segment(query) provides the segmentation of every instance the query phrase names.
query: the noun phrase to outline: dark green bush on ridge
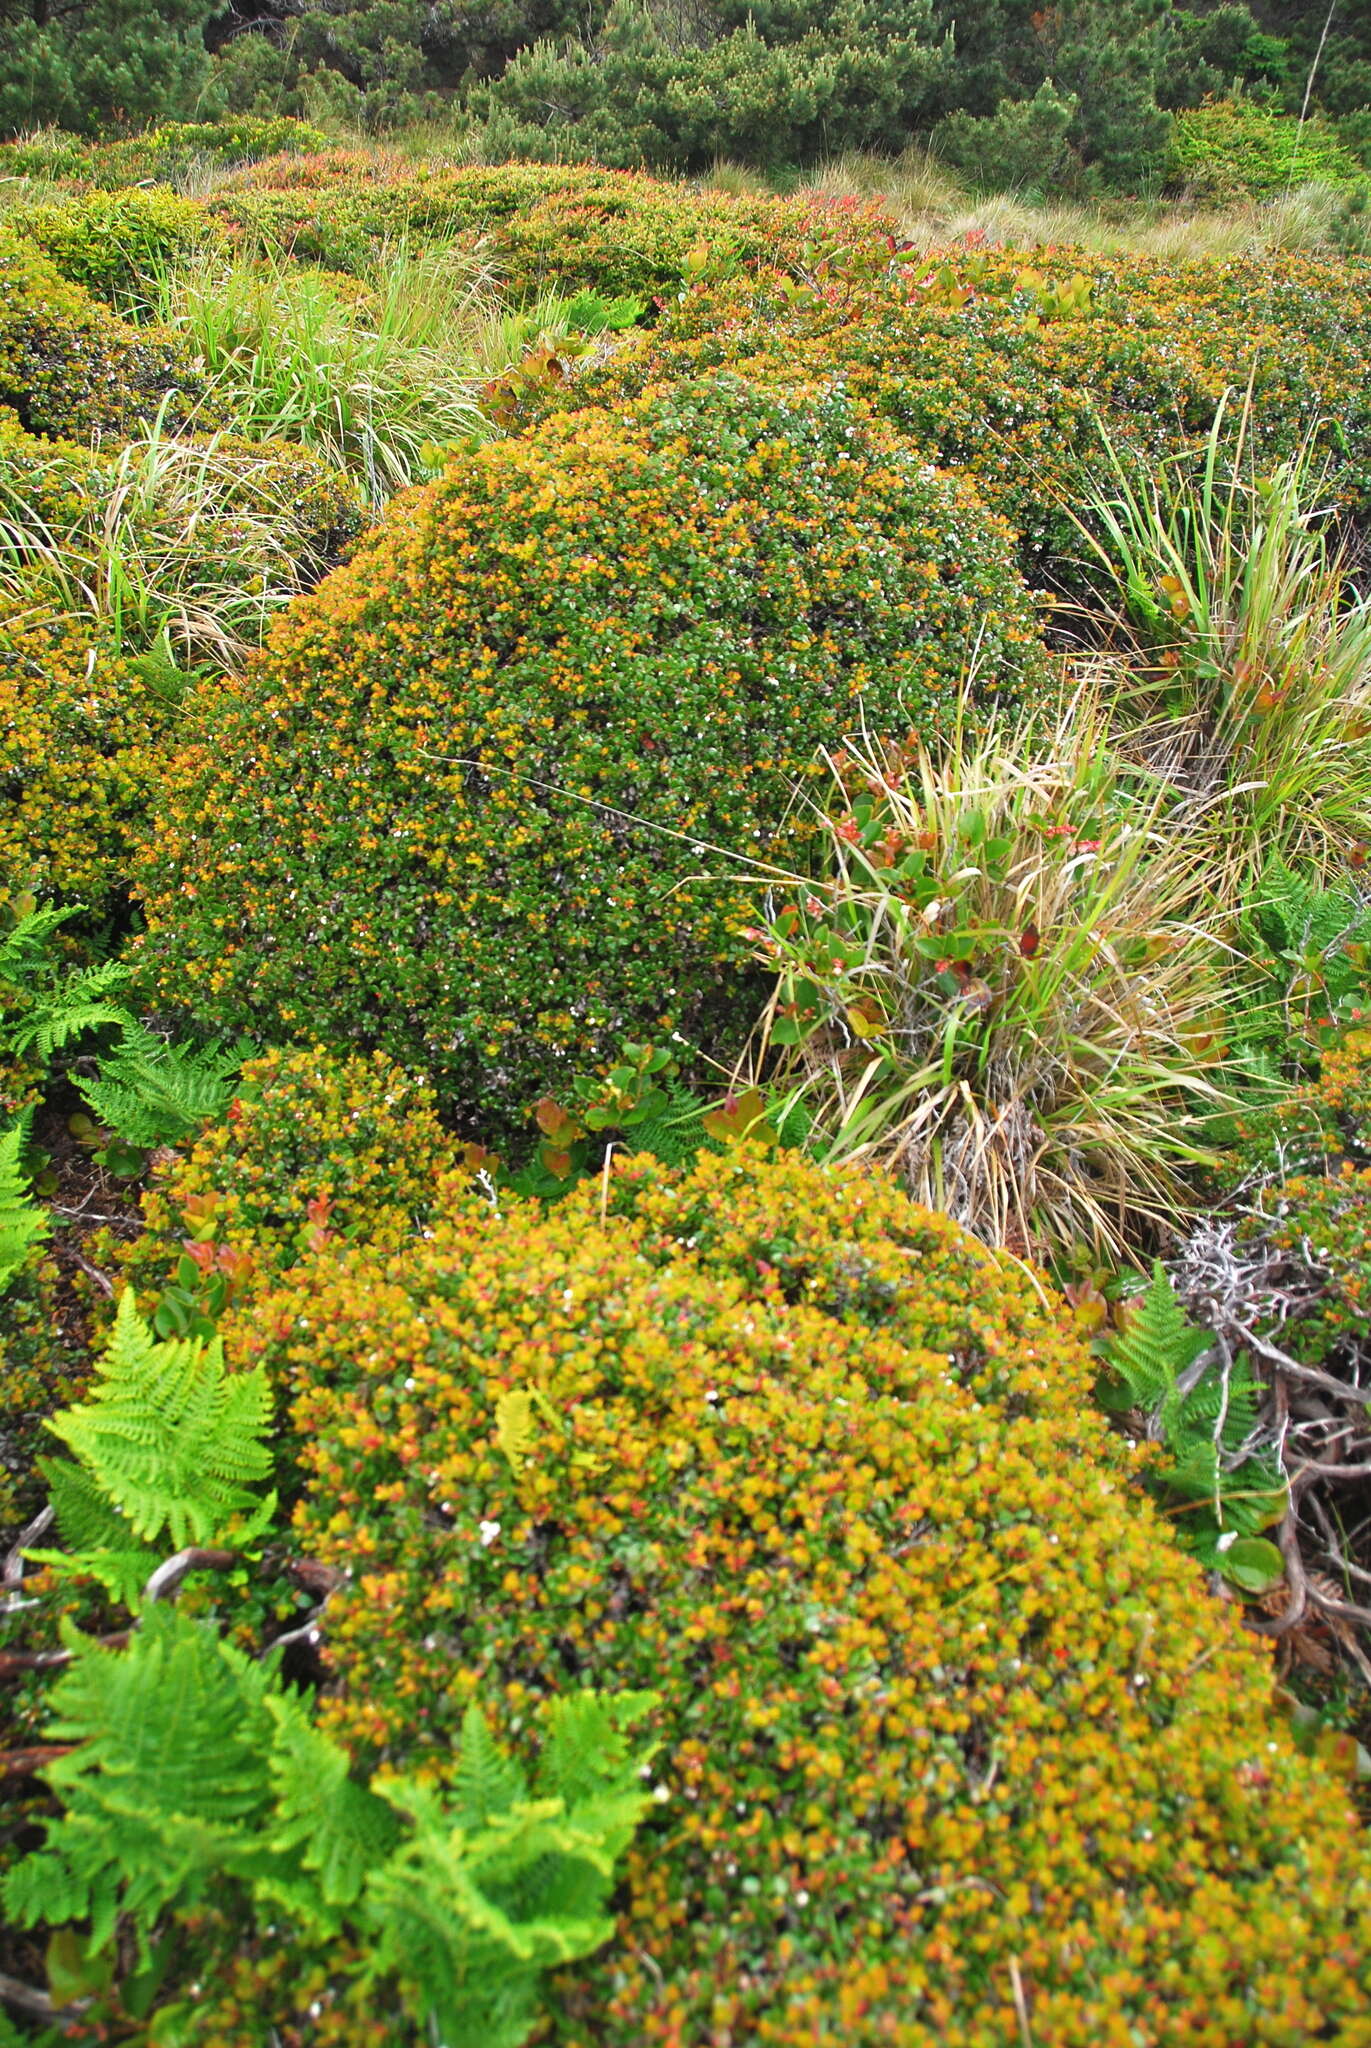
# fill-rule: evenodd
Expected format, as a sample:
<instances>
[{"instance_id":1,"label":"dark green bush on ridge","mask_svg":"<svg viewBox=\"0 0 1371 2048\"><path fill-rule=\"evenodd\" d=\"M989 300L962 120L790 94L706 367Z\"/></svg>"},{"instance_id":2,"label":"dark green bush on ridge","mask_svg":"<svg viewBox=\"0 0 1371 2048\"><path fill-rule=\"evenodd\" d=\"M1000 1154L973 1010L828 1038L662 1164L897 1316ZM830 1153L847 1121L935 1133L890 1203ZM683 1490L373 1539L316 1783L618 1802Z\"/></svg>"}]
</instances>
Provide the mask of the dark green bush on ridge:
<instances>
[{"instance_id":1,"label":"dark green bush on ridge","mask_svg":"<svg viewBox=\"0 0 1371 2048\"><path fill-rule=\"evenodd\" d=\"M483 1135L573 1064L606 1057L626 1037L709 1029L736 999L747 900L710 848L764 856L799 773L861 718L898 731L949 714L974 651L982 689L1031 689L1042 673L1033 609L1010 565L1009 535L967 488L928 469L831 387L798 404L719 379L489 445L399 504L378 537L283 621L244 687L206 695L196 709L205 737L174 766L141 879L150 927L139 953L144 986L159 1005L205 1009L266 1039L327 1031L436 1073L447 1101L479 1111Z\"/></svg>"}]
</instances>

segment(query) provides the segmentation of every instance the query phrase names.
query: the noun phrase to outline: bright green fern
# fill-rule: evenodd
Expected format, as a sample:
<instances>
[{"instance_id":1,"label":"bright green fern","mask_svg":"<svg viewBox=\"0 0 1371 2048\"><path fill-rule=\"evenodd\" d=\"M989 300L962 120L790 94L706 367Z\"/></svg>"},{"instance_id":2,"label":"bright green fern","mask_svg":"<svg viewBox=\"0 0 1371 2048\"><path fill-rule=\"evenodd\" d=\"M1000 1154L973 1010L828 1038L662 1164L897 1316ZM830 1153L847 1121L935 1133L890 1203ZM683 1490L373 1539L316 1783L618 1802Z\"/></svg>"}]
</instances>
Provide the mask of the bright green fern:
<instances>
[{"instance_id":1,"label":"bright green fern","mask_svg":"<svg viewBox=\"0 0 1371 2048\"><path fill-rule=\"evenodd\" d=\"M40 1848L17 1865L5 1885L5 1905L17 1925L89 1921L91 1954L111 1942L119 1916L129 1916L146 1956L153 1927L213 1899L225 1914L289 1920L316 1944L341 1940L340 1959L360 1951L378 2011L391 1985L422 2030L453 2048L518 2048L535 2021L541 1971L591 1953L613 1934L606 1908L617 1863L650 1801L643 1779L655 1745L633 1745L628 1733L655 1703L652 1694L576 1695L552 1704L535 1787L497 1745L477 1707L468 1707L451 1792L400 1780L358 1781L343 1750L313 1726L301 1696L283 1688L270 1662L257 1662L174 1608L152 1607L123 1651L103 1649L66 1630L75 1660L55 1686L53 1738L76 1745L46 1770L66 1809Z\"/></svg>"},{"instance_id":2,"label":"bright green fern","mask_svg":"<svg viewBox=\"0 0 1371 2048\"><path fill-rule=\"evenodd\" d=\"M31 1198L28 1174L22 1164L22 1157L27 1144L29 1117L26 1113L0 1139L0 1296L23 1266L33 1246L51 1233L51 1224L46 1212Z\"/></svg>"},{"instance_id":3,"label":"bright green fern","mask_svg":"<svg viewBox=\"0 0 1371 2048\"><path fill-rule=\"evenodd\" d=\"M143 1588L161 1560L164 1553L139 1539L128 1519L114 1507L86 1467L67 1459L38 1459L38 1468L47 1482L57 1532L64 1549L30 1549L25 1556L52 1569L60 1577L90 1579L103 1586L112 1599L131 1609L136 1607Z\"/></svg>"},{"instance_id":4,"label":"bright green fern","mask_svg":"<svg viewBox=\"0 0 1371 2048\"><path fill-rule=\"evenodd\" d=\"M169 1043L130 1020L114 1050L98 1059L98 1080L77 1079L78 1089L94 1116L128 1146L144 1150L184 1143L206 1124L219 1119L232 1098L239 1069L252 1049L244 1044L226 1045L216 1041L200 1048Z\"/></svg>"},{"instance_id":5,"label":"bright green fern","mask_svg":"<svg viewBox=\"0 0 1371 2048\"><path fill-rule=\"evenodd\" d=\"M1207 1567L1217 1569L1244 1590L1259 1591L1283 1576L1283 1561L1275 1545L1257 1535L1284 1514L1287 1498L1284 1476L1275 1455L1259 1446L1261 1389L1241 1359L1225 1372L1218 1357L1205 1360L1214 1343L1210 1332L1190 1326L1160 1262L1132 1317L1103 1344L1105 1360L1123 1386L1125 1404L1145 1412L1169 1454L1169 1463L1156 1474L1156 1485L1174 1512L1179 1536Z\"/></svg>"},{"instance_id":6,"label":"bright green fern","mask_svg":"<svg viewBox=\"0 0 1371 2048\"><path fill-rule=\"evenodd\" d=\"M122 1297L104 1358L83 1402L52 1417L48 1426L76 1454L104 1500L118 1512L139 1544L167 1536L175 1548L210 1542L236 1516L249 1515L251 1532L259 1532L274 1509L274 1495L262 1503L249 1489L267 1477L272 1457L264 1441L271 1419L271 1397L265 1370L226 1373L220 1339L158 1339L138 1314L131 1288Z\"/></svg>"}]
</instances>

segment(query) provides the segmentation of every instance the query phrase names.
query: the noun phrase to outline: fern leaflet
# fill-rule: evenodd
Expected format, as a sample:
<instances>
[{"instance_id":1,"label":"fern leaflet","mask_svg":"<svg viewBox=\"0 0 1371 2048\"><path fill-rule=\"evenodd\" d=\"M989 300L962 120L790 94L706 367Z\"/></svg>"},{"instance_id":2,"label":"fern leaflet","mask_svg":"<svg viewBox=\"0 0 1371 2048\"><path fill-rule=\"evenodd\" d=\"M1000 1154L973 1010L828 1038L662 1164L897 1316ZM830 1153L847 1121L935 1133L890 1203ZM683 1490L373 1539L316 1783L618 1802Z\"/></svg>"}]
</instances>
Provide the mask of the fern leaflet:
<instances>
[{"instance_id":1,"label":"fern leaflet","mask_svg":"<svg viewBox=\"0 0 1371 2048\"><path fill-rule=\"evenodd\" d=\"M97 1080L78 1080L78 1088L93 1115L129 1146L148 1150L184 1143L206 1124L220 1118L234 1092L236 1076L251 1048L241 1043L228 1047L217 1040L199 1049L168 1043L139 1025L127 1024L118 1046L99 1059Z\"/></svg>"},{"instance_id":2,"label":"fern leaflet","mask_svg":"<svg viewBox=\"0 0 1371 2048\"><path fill-rule=\"evenodd\" d=\"M175 1547L210 1541L234 1515L261 1508L248 1488L268 1475L272 1458L263 1441L271 1420L271 1397L264 1369L230 1374L224 1369L221 1339L158 1340L138 1315L132 1289L124 1290L103 1362L84 1402L51 1418L48 1426L84 1462L102 1493L127 1521L136 1539L150 1542L166 1531Z\"/></svg>"},{"instance_id":3,"label":"fern leaflet","mask_svg":"<svg viewBox=\"0 0 1371 2048\"><path fill-rule=\"evenodd\" d=\"M51 1233L51 1222L45 1211L29 1195L29 1178L20 1161L27 1142L29 1119L26 1113L0 1139L0 1295L26 1262L33 1246Z\"/></svg>"},{"instance_id":4,"label":"fern leaflet","mask_svg":"<svg viewBox=\"0 0 1371 2048\"><path fill-rule=\"evenodd\" d=\"M552 1712L539 1783L568 1789L531 1798L523 1770L497 1746L474 1704L465 1718L456 1804L430 1785L353 1779L346 1753L312 1725L299 1697L284 1690L275 1671L221 1640L212 1627L169 1607L153 1606L123 1651L103 1649L65 1628L75 1658L54 1689L54 1736L77 1745L45 1774L66 1807L41 1848L15 1865L4 1886L5 1905L19 1925L88 1920L92 1954L111 1940L120 1914L131 1916L145 1955L150 1931L160 1916L187 1914L226 1888L274 1918L284 1911L317 1940L342 1935L345 1958L363 1953L365 1980L394 1979L424 2031L493 2048L518 2048L534 2022L540 1971L588 1953L613 1932L606 1910L618 1856L649 1802L641 1774L653 1746L630 1753L623 1732L653 1704L650 1695L557 1702Z\"/></svg>"}]
</instances>

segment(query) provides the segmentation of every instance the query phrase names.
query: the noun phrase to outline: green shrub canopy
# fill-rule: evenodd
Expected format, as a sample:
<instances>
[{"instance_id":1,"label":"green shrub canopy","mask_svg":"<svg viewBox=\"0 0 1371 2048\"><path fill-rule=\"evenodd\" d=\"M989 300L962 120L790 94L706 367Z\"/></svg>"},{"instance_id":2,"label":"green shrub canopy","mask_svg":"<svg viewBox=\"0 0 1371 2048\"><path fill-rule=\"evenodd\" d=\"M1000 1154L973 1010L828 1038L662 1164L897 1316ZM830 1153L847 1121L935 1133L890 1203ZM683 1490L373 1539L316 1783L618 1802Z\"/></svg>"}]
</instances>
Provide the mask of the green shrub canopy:
<instances>
[{"instance_id":1,"label":"green shrub canopy","mask_svg":"<svg viewBox=\"0 0 1371 2048\"><path fill-rule=\"evenodd\" d=\"M560 420L457 460L442 481L401 500L375 541L287 616L246 685L201 697L204 738L179 760L141 877L150 927L141 950L145 986L161 1005L200 1007L268 1038L328 1030L439 1074L447 1098L491 1118L519 1109L567 1064L599 1060L627 1038L677 1028L707 1035L736 1002L746 901L719 853L766 856L800 773L860 720L893 732L948 716L973 662L984 691L1016 691L1040 677L1041 649L1031 604L1010 564L1010 536L966 487L931 470L831 387L800 405L723 378L639 399L619 413Z\"/></svg>"},{"instance_id":2,"label":"green shrub canopy","mask_svg":"<svg viewBox=\"0 0 1371 2048\"><path fill-rule=\"evenodd\" d=\"M1092 1407L1090 1355L1028 1273L902 1197L890 1179L742 1151L678 1177L639 1157L555 1207L454 1197L423 1240L397 1253L333 1244L235 1317L229 1353L266 1365L282 1393L299 1550L346 1573L324 1622L331 1682L320 1714L355 1759L450 1778L465 1708L474 1699L526 1744L547 1696L582 1687L653 1687L660 1793L627 1868L618 1937L598 1961L559 1974L556 2039L613 2048L732 2042L1004 2048L1016 2040L1015 1973L1038 2040L1056 2047L1356 2041L1367 2007L1368 1861L1345 1801L1271 1708L1269 1656L1217 1602L1131 1481L1137 1459ZM255 2038L314 1998L331 2009L326 2039L411 2041L377 1986L366 2014L343 2012L325 1954L297 1942L282 1974L279 1929L207 1988L206 2041Z\"/></svg>"}]
</instances>

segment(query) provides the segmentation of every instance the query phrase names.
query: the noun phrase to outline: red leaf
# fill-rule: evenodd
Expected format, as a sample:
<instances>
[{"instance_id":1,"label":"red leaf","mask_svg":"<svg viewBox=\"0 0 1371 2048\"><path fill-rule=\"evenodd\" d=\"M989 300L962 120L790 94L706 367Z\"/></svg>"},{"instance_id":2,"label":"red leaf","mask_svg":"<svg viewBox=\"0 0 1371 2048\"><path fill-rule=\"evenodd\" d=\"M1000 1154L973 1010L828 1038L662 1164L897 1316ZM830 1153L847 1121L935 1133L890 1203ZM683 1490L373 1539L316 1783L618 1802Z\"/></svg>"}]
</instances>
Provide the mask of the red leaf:
<instances>
[{"instance_id":1,"label":"red leaf","mask_svg":"<svg viewBox=\"0 0 1371 2048\"><path fill-rule=\"evenodd\" d=\"M1020 936L1019 949L1022 957L1032 959L1040 948L1041 937L1036 925L1030 923Z\"/></svg>"}]
</instances>

